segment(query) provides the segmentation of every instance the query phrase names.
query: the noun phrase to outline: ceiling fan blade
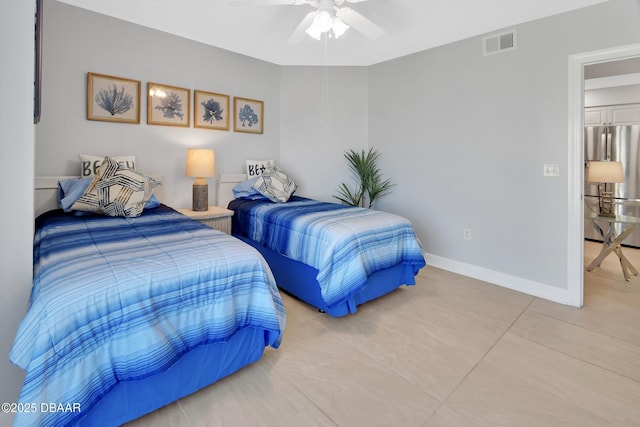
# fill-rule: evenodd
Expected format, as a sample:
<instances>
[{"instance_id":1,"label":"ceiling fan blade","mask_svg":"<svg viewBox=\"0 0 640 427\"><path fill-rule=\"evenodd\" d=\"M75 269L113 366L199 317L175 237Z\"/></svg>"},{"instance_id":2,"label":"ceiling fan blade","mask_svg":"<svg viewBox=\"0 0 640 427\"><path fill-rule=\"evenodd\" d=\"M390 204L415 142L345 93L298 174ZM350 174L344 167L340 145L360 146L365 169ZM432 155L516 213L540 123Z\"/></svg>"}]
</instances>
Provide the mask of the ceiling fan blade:
<instances>
[{"instance_id":1,"label":"ceiling fan blade","mask_svg":"<svg viewBox=\"0 0 640 427\"><path fill-rule=\"evenodd\" d=\"M383 29L356 11L348 7L344 7L337 10L336 15L339 18L351 27L369 38L374 40L382 36L386 33Z\"/></svg>"},{"instance_id":2,"label":"ceiling fan blade","mask_svg":"<svg viewBox=\"0 0 640 427\"><path fill-rule=\"evenodd\" d=\"M335 5L339 6L346 2L351 3L357 3L366 1L368 0L334 0Z\"/></svg>"},{"instance_id":3,"label":"ceiling fan blade","mask_svg":"<svg viewBox=\"0 0 640 427\"><path fill-rule=\"evenodd\" d=\"M231 6L256 6L287 5L300 5L312 3L307 0L228 0L228 4Z\"/></svg>"},{"instance_id":4,"label":"ceiling fan blade","mask_svg":"<svg viewBox=\"0 0 640 427\"><path fill-rule=\"evenodd\" d=\"M293 44L299 43L304 40L308 36L305 32L307 28L311 25L314 19L319 12L318 11L314 11L308 13L303 19L294 31L288 40L288 43Z\"/></svg>"}]
</instances>

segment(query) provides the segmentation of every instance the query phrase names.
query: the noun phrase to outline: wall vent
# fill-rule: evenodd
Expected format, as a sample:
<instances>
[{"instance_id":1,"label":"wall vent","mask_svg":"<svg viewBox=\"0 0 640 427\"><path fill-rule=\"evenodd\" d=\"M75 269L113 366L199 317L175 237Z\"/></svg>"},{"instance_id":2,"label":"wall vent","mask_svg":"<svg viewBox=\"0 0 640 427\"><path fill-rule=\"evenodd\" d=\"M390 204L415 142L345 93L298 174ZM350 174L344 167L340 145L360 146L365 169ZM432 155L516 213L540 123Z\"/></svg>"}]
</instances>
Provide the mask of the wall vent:
<instances>
[{"instance_id":1,"label":"wall vent","mask_svg":"<svg viewBox=\"0 0 640 427\"><path fill-rule=\"evenodd\" d=\"M484 38L484 56L499 53L506 51L511 50L516 48L516 34L515 30L510 30L510 31L503 33L491 35Z\"/></svg>"}]
</instances>

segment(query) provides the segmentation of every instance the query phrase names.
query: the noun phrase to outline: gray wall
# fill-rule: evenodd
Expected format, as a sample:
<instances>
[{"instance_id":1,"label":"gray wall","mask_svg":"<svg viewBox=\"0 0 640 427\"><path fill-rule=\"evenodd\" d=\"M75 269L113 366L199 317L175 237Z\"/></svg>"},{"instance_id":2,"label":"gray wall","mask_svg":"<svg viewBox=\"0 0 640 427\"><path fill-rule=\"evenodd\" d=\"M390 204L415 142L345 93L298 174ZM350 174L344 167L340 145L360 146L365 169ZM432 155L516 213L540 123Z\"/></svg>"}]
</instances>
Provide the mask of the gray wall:
<instances>
[{"instance_id":1,"label":"gray wall","mask_svg":"<svg viewBox=\"0 0 640 427\"><path fill-rule=\"evenodd\" d=\"M7 102L0 115L0 157L2 164L0 171L0 199L4 208L0 211L0 319L0 402L16 402L25 372L9 363L8 356L20 320L26 309L31 285L33 220L33 166L34 144L33 105L33 25L34 3L27 1L2 1L0 5L0 55L2 62L0 69L0 91ZM7 426L11 424L12 415L0 412L0 425Z\"/></svg>"},{"instance_id":2,"label":"gray wall","mask_svg":"<svg viewBox=\"0 0 640 427\"><path fill-rule=\"evenodd\" d=\"M36 175L79 174L78 154L115 155L136 154L138 170L164 176L163 194L166 202L175 207L191 207L191 186L193 179L184 176L187 147L204 147L216 150L216 173L236 173L244 171L245 159L278 158L280 134L280 66L205 45L54 1L46 1L45 15L46 35L44 46L43 114L41 123L36 127ZM146 125L146 82L151 82L260 100L264 100L264 135L194 128L191 104L191 128ZM142 81L141 125L86 120L86 75L88 71ZM215 200L215 184L210 180L210 202ZM233 98L230 105L233 110Z\"/></svg>"},{"instance_id":3,"label":"gray wall","mask_svg":"<svg viewBox=\"0 0 640 427\"><path fill-rule=\"evenodd\" d=\"M283 168L294 177L299 186L298 193L308 197L329 201L337 201L333 197L340 182L347 182L351 185L351 180L343 154L346 149L360 150L368 146L368 72L366 67L283 67L281 71L281 130L280 157Z\"/></svg>"},{"instance_id":4,"label":"gray wall","mask_svg":"<svg viewBox=\"0 0 640 427\"><path fill-rule=\"evenodd\" d=\"M36 129L36 175L78 174L78 154L135 154L139 170L165 176L163 193L166 202L177 207L188 207L191 202L191 178L183 177L186 147L201 146L215 149L217 173L243 173L246 159L273 159L287 170L299 182L299 193L329 201L339 182L350 179L342 156L346 147L357 149L367 147L368 89L366 67L282 67L49 0L46 12L45 66L43 119ZM88 71L143 81L143 98L147 81L265 100L265 135L146 125L146 101L142 103L141 125L86 121L86 75ZM210 201L215 197L215 182L210 182Z\"/></svg>"},{"instance_id":5,"label":"gray wall","mask_svg":"<svg viewBox=\"0 0 640 427\"><path fill-rule=\"evenodd\" d=\"M640 3L635 0L613 0L607 3L516 26L518 49L487 57L482 55L482 36L373 66L369 69L369 144L384 153L384 170L398 184L392 195L381 200L378 208L396 211L411 218L427 252L445 260L453 260L462 269L470 265L502 277L503 282L524 281L529 290L545 293L544 287L567 289L567 233L566 229L568 185L566 176L568 139L568 56L577 53L640 42ZM560 178L543 177L543 163L560 163ZM473 231L469 242L462 238L465 227Z\"/></svg>"}]
</instances>

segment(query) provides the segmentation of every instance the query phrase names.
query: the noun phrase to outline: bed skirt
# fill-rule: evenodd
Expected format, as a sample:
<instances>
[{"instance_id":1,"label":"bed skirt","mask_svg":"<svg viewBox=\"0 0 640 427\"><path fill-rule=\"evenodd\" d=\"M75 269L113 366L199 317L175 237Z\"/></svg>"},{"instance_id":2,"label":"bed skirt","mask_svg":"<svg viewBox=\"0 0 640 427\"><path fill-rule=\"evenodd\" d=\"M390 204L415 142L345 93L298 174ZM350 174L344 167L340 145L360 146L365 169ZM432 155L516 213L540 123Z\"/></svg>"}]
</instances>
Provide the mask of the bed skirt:
<instances>
[{"instance_id":1,"label":"bed skirt","mask_svg":"<svg viewBox=\"0 0 640 427\"><path fill-rule=\"evenodd\" d=\"M76 425L81 426L118 426L152 412L213 383L260 359L265 349L265 331L258 328L248 327L238 331L226 342L219 342L201 345L185 354L167 370L139 380L122 382L117 385L85 414Z\"/></svg>"},{"instance_id":2,"label":"bed skirt","mask_svg":"<svg viewBox=\"0 0 640 427\"><path fill-rule=\"evenodd\" d=\"M238 235L233 235L241 240L257 249L263 256L269 265L279 288L299 299L335 317L344 316L357 311L357 306L386 294L404 285L415 285L414 271L411 265L401 264L379 271L369 276L364 288L352 295L345 301L332 307L328 307L321 295L320 286L316 279L318 270L308 265L284 256L248 238Z\"/></svg>"}]
</instances>

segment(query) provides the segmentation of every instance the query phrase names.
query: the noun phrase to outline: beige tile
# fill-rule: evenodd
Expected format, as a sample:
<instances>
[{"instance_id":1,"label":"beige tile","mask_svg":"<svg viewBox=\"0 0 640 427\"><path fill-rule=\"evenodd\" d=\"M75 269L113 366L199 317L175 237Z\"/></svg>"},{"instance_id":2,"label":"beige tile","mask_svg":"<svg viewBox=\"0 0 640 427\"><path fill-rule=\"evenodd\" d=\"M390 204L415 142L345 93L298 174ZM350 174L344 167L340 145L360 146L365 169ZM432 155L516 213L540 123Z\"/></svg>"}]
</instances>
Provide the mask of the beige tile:
<instances>
[{"instance_id":1,"label":"beige tile","mask_svg":"<svg viewBox=\"0 0 640 427\"><path fill-rule=\"evenodd\" d=\"M627 282L622 280L615 281L611 280L600 280L596 282L586 282L585 291L585 306L590 307L599 307L611 311L617 311L633 320L640 320L640 283Z\"/></svg>"},{"instance_id":2,"label":"beige tile","mask_svg":"<svg viewBox=\"0 0 640 427\"><path fill-rule=\"evenodd\" d=\"M434 303L440 305L488 324L505 331L534 298L529 295L491 284L432 267L428 267L420 271L418 277L414 298L425 298Z\"/></svg>"},{"instance_id":3,"label":"beige tile","mask_svg":"<svg viewBox=\"0 0 640 427\"><path fill-rule=\"evenodd\" d=\"M597 290L599 296L585 295L585 304L582 308L571 307L540 299L536 299L527 309L604 334L635 344L640 346L640 309L634 308L635 302L639 297L632 294L617 297L605 288ZM611 296L608 300L603 294Z\"/></svg>"},{"instance_id":4,"label":"beige tile","mask_svg":"<svg viewBox=\"0 0 640 427\"><path fill-rule=\"evenodd\" d=\"M285 307L287 324L285 330L285 334L287 328L291 327L304 322L312 318L322 316L318 309L309 305L282 291L280 292Z\"/></svg>"},{"instance_id":5,"label":"beige tile","mask_svg":"<svg viewBox=\"0 0 640 427\"><path fill-rule=\"evenodd\" d=\"M124 425L130 427L189 427L190 425L183 411L178 402L174 402L152 413Z\"/></svg>"},{"instance_id":6,"label":"beige tile","mask_svg":"<svg viewBox=\"0 0 640 427\"><path fill-rule=\"evenodd\" d=\"M503 427L520 426L560 426L601 427L615 425L584 410L578 406L565 402L539 388L508 374L493 365L480 364L463 384L449 399L446 404L449 409L440 411L427 425L431 427L452 425L457 426Z\"/></svg>"},{"instance_id":7,"label":"beige tile","mask_svg":"<svg viewBox=\"0 0 640 427\"><path fill-rule=\"evenodd\" d=\"M526 311L518 320L509 331L530 341L538 343L576 358L636 380L640 382L640 346L561 321L534 312Z\"/></svg>"},{"instance_id":8,"label":"beige tile","mask_svg":"<svg viewBox=\"0 0 640 427\"><path fill-rule=\"evenodd\" d=\"M357 314L346 319L325 318L320 321L340 339L358 349L428 393L442 401L449 395L481 358L501 336L503 332L486 324L423 299L412 299L401 306L397 304L391 309L375 304L362 307Z\"/></svg>"},{"instance_id":9,"label":"beige tile","mask_svg":"<svg viewBox=\"0 0 640 427\"><path fill-rule=\"evenodd\" d=\"M583 327L593 331L635 344L640 346L640 277L633 277L630 283L624 280L617 257L613 254L605 259L601 266L590 272L584 271L584 306L580 308L571 307L536 298L531 304L528 309L562 321ZM599 243L585 242L585 266L599 253ZM640 266L640 250L631 248L624 248L624 252L634 265Z\"/></svg>"},{"instance_id":10,"label":"beige tile","mask_svg":"<svg viewBox=\"0 0 640 427\"><path fill-rule=\"evenodd\" d=\"M204 427L213 426L334 426L332 422L310 401L282 376L273 374L271 366L262 361L249 366L193 395L181 400L181 404L191 425ZM270 356L265 354L265 359Z\"/></svg>"},{"instance_id":11,"label":"beige tile","mask_svg":"<svg viewBox=\"0 0 640 427\"><path fill-rule=\"evenodd\" d=\"M629 379L511 334L507 333L446 402L447 406L458 413L481 421L481 425L585 425L593 426L614 425L627 426L636 425L640 419L640 383Z\"/></svg>"},{"instance_id":12,"label":"beige tile","mask_svg":"<svg viewBox=\"0 0 640 427\"><path fill-rule=\"evenodd\" d=\"M325 413L333 421L339 426L382 425L424 425L439 405L438 401L389 369L375 361L356 348L338 338L333 330L327 327L326 323L318 319L313 319L304 323L304 328L290 332L288 346L283 346L282 351L270 353L273 357L268 362L274 366L273 374L287 379Z\"/></svg>"},{"instance_id":13,"label":"beige tile","mask_svg":"<svg viewBox=\"0 0 640 427\"><path fill-rule=\"evenodd\" d=\"M427 423L424 427L470 427L479 425L477 421L471 417L460 414L451 409L445 405L442 405Z\"/></svg>"}]
</instances>

